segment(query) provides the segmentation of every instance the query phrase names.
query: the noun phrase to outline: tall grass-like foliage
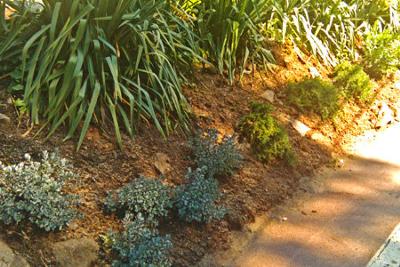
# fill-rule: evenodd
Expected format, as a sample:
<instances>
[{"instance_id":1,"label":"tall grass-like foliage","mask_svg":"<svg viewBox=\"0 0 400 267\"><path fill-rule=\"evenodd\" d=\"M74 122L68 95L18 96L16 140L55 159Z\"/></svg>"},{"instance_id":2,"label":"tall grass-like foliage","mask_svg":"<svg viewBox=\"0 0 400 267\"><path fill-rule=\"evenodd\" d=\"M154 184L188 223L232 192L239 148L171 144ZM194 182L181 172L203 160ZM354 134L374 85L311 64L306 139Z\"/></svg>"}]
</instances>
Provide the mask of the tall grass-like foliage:
<instances>
[{"instance_id":1,"label":"tall grass-like foliage","mask_svg":"<svg viewBox=\"0 0 400 267\"><path fill-rule=\"evenodd\" d=\"M194 29L200 39L200 46L204 53L205 58L210 62L216 66L220 74L227 74L229 80L232 82L237 74L243 75L247 65L251 63L255 63L267 67L269 63L274 62L274 58L270 52L266 47L266 41L265 37L261 32L261 24L264 20L263 16L268 8L269 0L178 0L179 5L190 14L194 17Z\"/></svg>"},{"instance_id":2,"label":"tall grass-like foliage","mask_svg":"<svg viewBox=\"0 0 400 267\"><path fill-rule=\"evenodd\" d=\"M22 32L28 28L30 24L35 18L34 12L31 12L32 10L28 8L20 8L21 4L17 2L10 5L3 1L0 1L0 63L1 61L0 70L0 77L8 73L14 69L17 65L20 59L21 50L21 46L17 49L16 43L23 43L18 40ZM11 20L9 17L11 13L11 8L15 9L19 9L21 11L19 15L13 15Z\"/></svg>"},{"instance_id":3,"label":"tall grass-like foliage","mask_svg":"<svg viewBox=\"0 0 400 267\"><path fill-rule=\"evenodd\" d=\"M76 0L66 1L44 0L42 9L37 13L30 12L25 5L19 5L12 1L0 0L1 12L8 6L14 8L15 12L2 29L5 34L0 40L0 62L20 55L24 99L29 108L33 123L38 124L41 119L45 120L51 134L62 125L66 125L68 129L67 138L71 138L81 128L78 148L80 147L91 123L102 125L112 124L118 143L122 143L121 132L122 127L131 135L135 133L139 120L150 120L164 136L179 123L183 128L187 123L186 99L181 92L180 78L176 69L181 66L188 65L195 56L192 49L195 45L191 29L187 23L170 10L170 4L165 0Z\"/></svg>"},{"instance_id":4,"label":"tall grass-like foliage","mask_svg":"<svg viewBox=\"0 0 400 267\"><path fill-rule=\"evenodd\" d=\"M321 59L327 64L332 65L336 65L338 61L344 58L354 59L357 55L357 51L360 47L363 38L371 29L374 24L378 23L383 27L394 29L399 28L399 14L397 10L398 5L397 0L392 1L382 0L375 1L359 0L350 0L346 1L334 0L290 0L284 1L270 0L271 8L269 12L266 26L269 36L276 39L284 41L288 39L292 41L301 48L310 51Z\"/></svg>"}]
</instances>

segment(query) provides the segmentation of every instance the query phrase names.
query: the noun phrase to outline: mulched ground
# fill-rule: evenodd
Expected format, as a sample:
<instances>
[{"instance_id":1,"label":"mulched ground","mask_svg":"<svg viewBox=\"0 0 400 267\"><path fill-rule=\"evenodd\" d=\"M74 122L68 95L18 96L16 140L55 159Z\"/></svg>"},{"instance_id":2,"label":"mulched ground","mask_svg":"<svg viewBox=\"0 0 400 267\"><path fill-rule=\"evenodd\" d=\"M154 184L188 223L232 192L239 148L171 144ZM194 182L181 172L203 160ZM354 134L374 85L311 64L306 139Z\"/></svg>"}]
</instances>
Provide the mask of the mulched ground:
<instances>
[{"instance_id":1,"label":"mulched ground","mask_svg":"<svg viewBox=\"0 0 400 267\"><path fill-rule=\"evenodd\" d=\"M299 182L302 177L312 175L316 169L327 164L335 165L335 160L342 152L341 147L351 141L351 137L373 126L371 109L353 104L347 106L349 113L343 118L339 128L330 122L321 122L318 118L301 116L293 109L285 105L285 99L281 89L290 81L296 81L309 74L309 67L316 67L325 78L330 71L322 67L311 58L298 57L292 50L286 47L278 47L274 51L280 65L271 72L258 72L245 78L242 84L229 85L218 75L206 73L195 73L192 83L195 85L184 89L186 95L195 115L194 124L202 128L216 128L223 134L233 134L235 126L241 117L249 111L249 104L253 101L266 101L259 96L266 90L273 90L278 98L274 105L276 109L275 114L287 128L298 160L297 167L289 167L283 162L277 161L266 165L256 161L247 144L240 144L239 147L245 159L244 167L234 176L220 181L221 189L224 194L222 203L228 208L229 212L225 219L219 222L205 225L181 223L173 213L162 223L161 232L171 234L174 242L172 254L175 266L191 266L202 258L208 252L229 247L230 231L242 229L246 223L252 222L257 215L266 212L290 198L300 187ZM65 231L47 234L26 227L22 228L1 226L0 233L12 247L24 255L33 266L54 266L51 248L53 242L74 238L89 237L99 240L99 236L107 234L110 229L119 230L122 224L116 217L104 214L102 203L108 191L117 189L140 175L159 177L154 164L155 153L165 153L173 169L164 176L168 184L180 185L188 168L192 166L191 153L188 143L188 137L181 134L174 134L166 140L162 139L155 129L143 127L136 139L124 138L124 151L118 150L113 142L113 138L92 127L81 151L75 152L74 141L61 142L63 135L59 133L48 140L34 136L35 129L29 132L24 120L19 124L13 106L7 103L10 96L0 90L0 108L0 112L12 117L13 125L6 127L0 126L0 162L13 163L21 161L25 153L29 153L36 157L44 150L52 151L57 147L63 156L71 161L80 175L80 180L73 184L74 188L73 192L79 195L82 203L80 209L85 218L76 221ZM306 137L301 137L289 124L288 117L297 118L310 125L314 132L322 132L330 142L322 144ZM378 86L376 91L380 98L396 100L398 94L388 87ZM106 265L101 259L98 265Z\"/></svg>"}]
</instances>

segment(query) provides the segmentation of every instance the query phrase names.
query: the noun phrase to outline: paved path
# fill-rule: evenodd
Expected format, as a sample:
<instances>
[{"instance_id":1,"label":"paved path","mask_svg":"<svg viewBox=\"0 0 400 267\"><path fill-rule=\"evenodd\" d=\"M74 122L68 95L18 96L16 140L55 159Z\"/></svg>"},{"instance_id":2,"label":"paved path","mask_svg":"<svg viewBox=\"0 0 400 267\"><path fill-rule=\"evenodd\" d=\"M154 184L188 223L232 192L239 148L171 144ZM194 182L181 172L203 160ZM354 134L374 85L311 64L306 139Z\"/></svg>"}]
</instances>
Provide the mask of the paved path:
<instances>
[{"instance_id":1,"label":"paved path","mask_svg":"<svg viewBox=\"0 0 400 267\"><path fill-rule=\"evenodd\" d=\"M379 267L383 266L390 267L400 267L400 223L382 246L375 256L373 257L367 267Z\"/></svg>"},{"instance_id":2,"label":"paved path","mask_svg":"<svg viewBox=\"0 0 400 267\"><path fill-rule=\"evenodd\" d=\"M328 267L365 266L374 255L400 221L400 125L396 125L373 137L366 135L356 142L354 154L351 159L346 160L343 168L336 171L332 170L324 172L321 177L312 179L310 189L311 193L303 194L297 202L281 209L278 213L283 220L269 220L261 226L245 246L236 251L236 255L231 255L228 263L224 262L224 266L251 267L278 267L283 266L310 267L315 266Z\"/></svg>"}]
</instances>

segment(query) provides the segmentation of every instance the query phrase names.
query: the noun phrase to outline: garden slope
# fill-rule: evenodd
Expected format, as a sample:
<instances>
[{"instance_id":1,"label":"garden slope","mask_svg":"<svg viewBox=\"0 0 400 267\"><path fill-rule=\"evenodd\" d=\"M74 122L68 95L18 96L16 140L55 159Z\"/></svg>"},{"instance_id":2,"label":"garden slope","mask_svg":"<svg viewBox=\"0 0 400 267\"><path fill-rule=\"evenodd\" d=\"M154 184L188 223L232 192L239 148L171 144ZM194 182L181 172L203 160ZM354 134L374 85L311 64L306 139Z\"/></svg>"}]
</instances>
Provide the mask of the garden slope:
<instances>
[{"instance_id":1,"label":"garden slope","mask_svg":"<svg viewBox=\"0 0 400 267\"><path fill-rule=\"evenodd\" d=\"M337 130L329 123L322 123L316 118L307 118L299 116L296 111L284 104L284 97L280 90L289 81L300 80L305 74L309 76L311 66L317 67L324 77L329 72L311 60L304 62L289 48L277 48L275 54L280 64L274 72L258 73L248 77L243 81L243 85L228 86L225 80L213 74L197 73L193 79L193 86L187 87L184 91L193 110L195 124L204 128L215 127L223 134L232 134L240 118L249 111L249 104L253 101L267 101L259 96L267 89L275 91L277 98L275 115L286 126L299 161L296 168L291 168L280 161L265 165L257 161L246 144L241 144L240 149L245 158L245 165L236 175L228 180L220 181L223 194L223 204L229 209L229 213L223 221L207 225L189 224L180 222L174 213L161 224L161 232L171 234L174 242L173 257L175 266L190 266L212 250L228 248L232 230L242 229L246 223L252 222L258 214L262 214L290 198L300 185L301 177L312 175L314 171L322 165L332 162L334 157L342 152L340 148L348 139L343 131L350 132L349 137L373 126L370 120L374 113L369 109L350 104L348 118L343 119L343 130ZM104 214L102 203L108 191L116 189L136 178L140 174L154 177L159 175L154 165L156 153L165 153L172 170L164 174L167 182L172 185L182 184L188 167L193 166L186 136L175 134L164 141L155 129L144 126L134 141L124 136L124 151L117 150L113 142L113 138L92 127L81 150L76 154L73 141L62 143L62 132L47 141L39 137L33 137L34 132L25 127L23 121L19 126L12 105L6 104L0 110L12 118L13 124L0 128L0 160L6 163L15 163L22 160L24 153L31 153L35 158L44 150L52 150L59 148L62 156L71 160L81 177L74 190L81 198L82 203L80 209L85 218L75 221L67 230L58 233L46 234L40 233L33 229L22 231L15 227L1 227L0 233L13 248L23 254L33 266L43 266L52 264L54 260L51 251L52 244L57 241L83 237L90 237L97 240L111 229L118 230L121 226L119 219ZM289 125L289 117L300 119L312 126L313 131L323 133L330 141L323 144L301 136ZM386 99L393 97L392 89L378 86L380 94ZM1 103L7 103L9 96L1 90ZM104 265L100 256L99 265Z\"/></svg>"}]
</instances>

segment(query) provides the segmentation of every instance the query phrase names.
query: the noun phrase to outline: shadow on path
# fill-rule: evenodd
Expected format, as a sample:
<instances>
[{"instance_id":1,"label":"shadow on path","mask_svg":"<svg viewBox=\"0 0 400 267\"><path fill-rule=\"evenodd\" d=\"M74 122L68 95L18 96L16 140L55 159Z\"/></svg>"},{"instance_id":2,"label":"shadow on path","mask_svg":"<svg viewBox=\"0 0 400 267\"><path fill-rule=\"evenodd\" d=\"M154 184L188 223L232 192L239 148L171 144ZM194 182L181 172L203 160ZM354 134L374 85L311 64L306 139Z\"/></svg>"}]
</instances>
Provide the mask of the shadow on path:
<instances>
[{"instance_id":1,"label":"shadow on path","mask_svg":"<svg viewBox=\"0 0 400 267\"><path fill-rule=\"evenodd\" d=\"M337 170L329 170L309 181L308 192L296 197L296 203L291 203L280 209L273 218L284 218L288 220L270 219L260 227L247 244L246 244L226 261L219 265L244 267L285 266L297 266L301 267L320 266L326 267L365 266L394 228L400 221L400 125L396 125L386 131L379 133L373 138L364 136L354 145L354 155L347 160L344 168Z\"/></svg>"}]
</instances>

